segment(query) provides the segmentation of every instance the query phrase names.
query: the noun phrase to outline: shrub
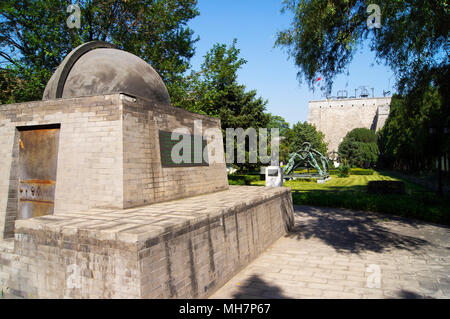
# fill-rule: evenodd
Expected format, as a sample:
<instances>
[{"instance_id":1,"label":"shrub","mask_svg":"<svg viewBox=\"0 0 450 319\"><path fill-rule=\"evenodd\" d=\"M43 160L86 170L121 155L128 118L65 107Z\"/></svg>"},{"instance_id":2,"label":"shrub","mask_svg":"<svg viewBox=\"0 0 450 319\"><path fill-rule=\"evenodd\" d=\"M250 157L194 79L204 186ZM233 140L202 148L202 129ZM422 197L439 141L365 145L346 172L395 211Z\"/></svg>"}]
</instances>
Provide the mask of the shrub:
<instances>
[{"instance_id":1,"label":"shrub","mask_svg":"<svg viewBox=\"0 0 450 319\"><path fill-rule=\"evenodd\" d=\"M338 174L337 172L338 177L345 178L343 177L348 177L350 173L350 168L347 164L343 164L338 167Z\"/></svg>"},{"instance_id":2,"label":"shrub","mask_svg":"<svg viewBox=\"0 0 450 319\"><path fill-rule=\"evenodd\" d=\"M294 170L294 173L299 174L307 174L308 172L308 170L306 169L303 169L299 170ZM317 170L315 169L309 169L309 174L316 174L317 172Z\"/></svg>"},{"instance_id":3,"label":"shrub","mask_svg":"<svg viewBox=\"0 0 450 319\"><path fill-rule=\"evenodd\" d=\"M368 184L368 191L369 193L378 194L404 194L405 192L405 186L403 182L401 181L389 181L384 180L380 181L369 181Z\"/></svg>"},{"instance_id":4,"label":"shrub","mask_svg":"<svg viewBox=\"0 0 450 319\"><path fill-rule=\"evenodd\" d=\"M251 185L252 181L253 182L259 181L259 175L237 175L231 174L233 175L228 175L228 180L230 185Z\"/></svg>"},{"instance_id":5,"label":"shrub","mask_svg":"<svg viewBox=\"0 0 450 319\"><path fill-rule=\"evenodd\" d=\"M354 168L353 167L350 171L350 175L373 175L375 171L372 169Z\"/></svg>"},{"instance_id":6,"label":"shrub","mask_svg":"<svg viewBox=\"0 0 450 319\"><path fill-rule=\"evenodd\" d=\"M334 169L329 169L328 171L329 175L337 175L339 171L336 167L336 169L332 168Z\"/></svg>"},{"instance_id":7,"label":"shrub","mask_svg":"<svg viewBox=\"0 0 450 319\"><path fill-rule=\"evenodd\" d=\"M340 192L318 191L312 192L293 192L292 196L294 205L306 205L334 207L376 212L391 214L409 218L413 218L446 225L450 225L450 214L446 213L450 210L450 199L431 193L415 193L411 195L387 194L373 194L348 191Z\"/></svg>"},{"instance_id":8,"label":"shrub","mask_svg":"<svg viewBox=\"0 0 450 319\"><path fill-rule=\"evenodd\" d=\"M374 131L366 128L356 128L346 134L338 148L339 158L346 158L351 166L366 167L366 168L373 165L377 162L379 150L377 143L377 137Z\"/></svg>"}]
</instances>

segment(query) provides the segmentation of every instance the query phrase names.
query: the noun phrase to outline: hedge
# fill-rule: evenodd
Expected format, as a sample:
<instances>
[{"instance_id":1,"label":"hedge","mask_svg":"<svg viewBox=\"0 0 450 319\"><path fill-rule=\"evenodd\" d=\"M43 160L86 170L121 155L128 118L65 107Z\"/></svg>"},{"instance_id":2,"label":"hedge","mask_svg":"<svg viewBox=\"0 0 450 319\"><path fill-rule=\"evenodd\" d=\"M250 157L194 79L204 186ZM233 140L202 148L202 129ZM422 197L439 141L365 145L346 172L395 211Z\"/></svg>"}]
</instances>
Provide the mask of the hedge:
<instances>
[{"instance_id":1,"label":"hedge","mask_svg":"<svg viewBox=\"0 0 450 319\"><path fill-rule=\"evenodd\" d=\"M238 175L230 174L232 175L228 175L228 180L230 185L251 185L252 182L255 182L260 180L259 175Z\"/></svg>"},{"instance_id":2,"label":"hedge","mask_svg":"<svg viewBox=\"0 0 450 319\"><path fill-rule=\"evenodd\" d=\"M373 175L375 171L372 169L355 168L351 168L350 173L350 175ZM337 168L331 168L333 169L329 169L328 172L331 175L337 175L339 171L338 170ZM307 173L307 170L305 169L303 170L295 170L294 172L299 174L306 173ZM315 169L311 169L310 168L309 173L317 173L317 170Z\"/></svg>"}]
</instances>

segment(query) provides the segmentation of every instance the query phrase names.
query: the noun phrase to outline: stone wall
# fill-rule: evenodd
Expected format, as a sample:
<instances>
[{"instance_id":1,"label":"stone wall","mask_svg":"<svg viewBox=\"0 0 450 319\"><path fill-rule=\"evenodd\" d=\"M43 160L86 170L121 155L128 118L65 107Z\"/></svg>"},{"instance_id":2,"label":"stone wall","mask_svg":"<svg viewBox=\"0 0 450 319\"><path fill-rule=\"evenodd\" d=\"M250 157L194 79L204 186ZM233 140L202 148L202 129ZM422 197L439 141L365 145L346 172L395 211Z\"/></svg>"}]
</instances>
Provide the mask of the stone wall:
<instances>
[{"instance_id":1,"label":"stone wall","mask_svg":"<svg viewBox=\"0 0 450 319\"><path fill-rule=\"evenodd\" d=\"M131 207L213 192L229 188L223 151L223 143L220 120L215 118L205 116L177 108L153 104L141 99L129 98L124 97L123 102L123 126L124 164L124 207ZM176 129L184 128L194 135L194 123L201 124L198 131L204 136L206 129L217 128L221 136L217 139L208 141L209 158L212 158L212 151L221 152L222 163L211 163L207 166L175 167L162 167L159 143L159 130L171 132Z\"/></svg>"},{"instance_id":2,"label":"stone wall","mask_svg":"<svg viewBox=\"0 0 450 319\"><path fill-rule=\"evenodd\" d=\"M0 106L0 195L0 238L12 236L17 213L18 175L17 162L18 158L19 142L17 127L52 124L61 124L60 129L57 171L57 181L55 193L55 213L66 211L74 211L91 207L107 205L111 207L121 207L123 195L122 168L122 107L119 95L111 95L63 100L40 101Z\"/></svg>"},{"instance_id":3,"label":"stone wall","mask_svg":"<svg viewBox=\"0 0 450 319\"><path fill-rule=\"evenodd\" d=\"M308 122L315 125L317 129L325 134L325 140L328 144L328 152L337 151L340 144L347 133L355 128L366 128L374 130L378 130L382 128L389 114L390 97L384 97L382 98L363 98L341 99L334 99L314 101L309 102Z\"/></svg>"},{"instance_id":4,"label":"stone wall","mask_svg":"<svg viewBox=\"0 0 450 319\"><path fill-rule=\"evenodd\" d=\"M226 189L228 186L225 163L199 167L175 168L162 168L159 157L158 129L163 128L171 131L182 124L192 131L195 120L202 120L204 129L214 127L220 128L220 120L196 114L169 106L159 106L142 99L129 97L123 93L99 96L43 101L4 105L0 107L0 239L13 236L18 204L18 161L19 139L18 127L53 124L60 124L59 146L57 168L54 214L83 210L96 207L125 208ZM215 149L223 149L222 138L215 140Z\"/></svg>"},{"instance_id":5,"label":"stone wall","mask_svg":"<svg viewBox=\"0 0 450 319\"><path fill-rule=\"evenodd\" d=\"M267 248L293 225L293 209L290 189L240 186L234 186L225 191L125 210L100 209L35 218L17 221L14 248L11 241L2 241L0 247L0 287L9 286L11 293L27 298L203 298L210 295Z\"/></svg>"}]
</instances>

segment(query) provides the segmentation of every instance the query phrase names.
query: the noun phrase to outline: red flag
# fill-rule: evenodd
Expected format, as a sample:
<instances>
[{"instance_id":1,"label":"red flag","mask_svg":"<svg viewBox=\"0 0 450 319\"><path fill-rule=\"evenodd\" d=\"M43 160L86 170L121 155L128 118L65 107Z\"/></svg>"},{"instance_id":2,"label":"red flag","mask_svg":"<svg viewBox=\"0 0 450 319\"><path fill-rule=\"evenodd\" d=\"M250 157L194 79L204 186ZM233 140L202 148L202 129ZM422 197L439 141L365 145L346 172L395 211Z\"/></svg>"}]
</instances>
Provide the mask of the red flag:
<instances>
[{"instance_id":1,"label":"red flag","mask_svg":"<svg viewBox=\"0 0 450 319\"><path fill-rule=\"evenodd\" d=\"M321 75L316 81L316 82L321 80Z\"/></svg>"}]
</instances>

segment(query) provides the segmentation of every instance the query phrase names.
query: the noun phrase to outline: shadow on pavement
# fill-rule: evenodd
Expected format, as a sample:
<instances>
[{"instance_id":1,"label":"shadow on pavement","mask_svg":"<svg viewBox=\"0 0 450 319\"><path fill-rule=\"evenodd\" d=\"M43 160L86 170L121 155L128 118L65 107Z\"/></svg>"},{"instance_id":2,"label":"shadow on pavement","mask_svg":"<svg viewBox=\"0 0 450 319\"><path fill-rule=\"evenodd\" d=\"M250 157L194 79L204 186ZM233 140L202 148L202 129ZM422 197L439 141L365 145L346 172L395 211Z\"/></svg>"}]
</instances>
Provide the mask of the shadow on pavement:
<instances>
[{"instance_id":1,"label":"shadow on pavement","mask_svg":"<svg viewBox=\"0 0 450 319\"><path fill-rule=\"evenodd\" d=\"M359 212L334 208L322 208L306 206L295 206L295 215L300 218L292 230L286 237L300 239L318 238L328 245L332 247L338 252L359 253L367 251L378 252L393 248L414 251L425 245L430 245L430 243L424 239L400 234L382 225L378 220L382 217L369 213Z\"/></svg>"},{"instance_id":2,"label":"shadow on pavement","mask_svg":"<svg viewBox=\"0 0 450 319\"><path fill-rule=\"evenodd\" d=\"M399 298L404 299L435 299L431 297L425 297L414 292L413 292L406 290L400 290L397 294Z\"/></svg>"},{"instance_id":3,"label":"shadow on pavement","mask_svg":"<svg viewBox=\"0 0 450 319\"><path fill-rule=\"evenodd\" d=\"M238 299L257 298L280 299L289 299L289 297L285 296L282 291L278 286L268 283L260 278L258 275L253 275L238 287L238 291L233 294L233 298Z\"/></svg>"}]
</instances>

